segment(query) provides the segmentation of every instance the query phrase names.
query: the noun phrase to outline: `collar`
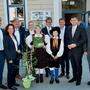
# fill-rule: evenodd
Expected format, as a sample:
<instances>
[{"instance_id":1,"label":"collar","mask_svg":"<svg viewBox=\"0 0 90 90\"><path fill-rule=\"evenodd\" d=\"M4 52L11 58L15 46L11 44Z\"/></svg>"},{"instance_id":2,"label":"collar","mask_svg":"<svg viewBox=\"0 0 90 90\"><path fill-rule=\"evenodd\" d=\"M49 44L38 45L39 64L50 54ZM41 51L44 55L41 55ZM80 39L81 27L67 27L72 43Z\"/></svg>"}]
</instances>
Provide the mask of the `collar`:
<instances>
[{"instance_id":1,"label":"collar","mask_svg":"<svg viewBox=\"0 0 90 90\"><path fill-rule=\"evenodd\" d=\"M51 30L51 25L50 27L46 26L47 29L50 30Z\"/></svg>"},{"instance_id":2,"label":"collar","mask_svg":"<svg viewBox=\"0 0 90 90\"><path fill-rule=\"evenodd\" d=\"M42 34L35 34L35 37L42 37Z\"/></svg>"},{"instance_id":3,"label":"collar","mask_svg":"<svg viewBox=\"0 0 90 90\"><path fill-rule=\"evenodd\" d=\"M64 27L61 27L59 28L65 30L65 25Z\"/></svg>"},{"instance_id":4,"label":"collar","mask_svg":"<svg viewBox=\"0 0 90 90\"><path fill-rule=\"evenodd\" d=\"M75 25L71 27L76 28L77 28L77 25Z\"/></svg>"}]
</instances>

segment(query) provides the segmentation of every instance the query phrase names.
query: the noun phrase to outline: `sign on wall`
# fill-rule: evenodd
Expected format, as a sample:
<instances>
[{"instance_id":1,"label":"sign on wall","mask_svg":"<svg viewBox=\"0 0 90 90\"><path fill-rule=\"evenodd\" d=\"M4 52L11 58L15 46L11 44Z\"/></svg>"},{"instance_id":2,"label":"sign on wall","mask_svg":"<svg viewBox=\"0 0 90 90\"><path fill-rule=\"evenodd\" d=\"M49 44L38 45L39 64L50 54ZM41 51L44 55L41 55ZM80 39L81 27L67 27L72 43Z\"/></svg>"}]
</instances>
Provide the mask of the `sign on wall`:
<instances>
[{"instance_id":1,"label":"sign on wall","mask_svg":"<svg viewBox=\"0 0 90 90\"><path fill-rule=\"evenodd\" d=\"M49 11L43 11L39 10L41 11L31 11L31 20L38 20L42 21L46 19L46 17L51 17L51 12Z\"/></svg>"}]
</instances>

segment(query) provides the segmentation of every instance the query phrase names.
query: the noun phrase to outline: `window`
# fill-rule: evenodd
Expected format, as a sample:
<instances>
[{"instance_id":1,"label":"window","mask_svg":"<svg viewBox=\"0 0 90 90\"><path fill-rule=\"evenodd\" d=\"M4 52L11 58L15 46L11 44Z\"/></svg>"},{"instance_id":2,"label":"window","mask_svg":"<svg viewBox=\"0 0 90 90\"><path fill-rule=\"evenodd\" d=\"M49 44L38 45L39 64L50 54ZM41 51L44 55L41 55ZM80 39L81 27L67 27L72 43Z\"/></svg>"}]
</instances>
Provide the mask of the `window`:
<instances>
[{"instance_id":1,"label":"window","mask_svg":"<svg viewBox=\"0 0 90 90\"><path fill-rule=\"evenodd\" d=\"M62 4L63 10L81 10L85 11L86 4L86 0L62 0Z\"/></svg>"},{"instance_id":2,"label":"window","mask_svg":"<svg viewBox=\"0 0 90 90\"><path fill-rule=\"evenodd\" d=\"M21 24L25 26L25 0L7 0L7 4L8 8L7 7L8 13L8 22L10 22L15 18L17 18L23 23Z\"/></svg>"}]
</instances>

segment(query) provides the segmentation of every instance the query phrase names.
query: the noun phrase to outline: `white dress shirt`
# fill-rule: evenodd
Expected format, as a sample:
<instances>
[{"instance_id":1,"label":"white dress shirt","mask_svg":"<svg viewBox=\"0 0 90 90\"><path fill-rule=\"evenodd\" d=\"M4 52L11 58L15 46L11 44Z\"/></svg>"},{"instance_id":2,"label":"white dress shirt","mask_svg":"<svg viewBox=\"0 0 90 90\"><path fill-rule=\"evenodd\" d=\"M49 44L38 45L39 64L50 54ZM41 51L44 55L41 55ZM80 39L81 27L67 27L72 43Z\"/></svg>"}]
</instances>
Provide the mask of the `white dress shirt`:
<instances>
[{"instance_id":1,"label":"white dress shirt","mask_svg":"<svg viewBox=\"0 0 90 90\"><path fill-rule=\"evenodd\" d=\"M64 38L65 30L65 26L62 28L60 28L61 33L60 34L60 40L61 38L64 42Z\"/></svg>"},{"instance_id":2,"label":"white dress shirt","mask_svg":"<svg viewBox=\"0 0 90 90\"><path fill-rule=\"evenodd\" d=\"M0 50L4 50L3 39L3 33L1 29L0 30Z\"/></svg>"},{"instance_id":3,"label":"white dress shirt","mask_svg":"<svg viewBox=\"0 0 90 90\"><path fill-rule=\"evenodd\" d=\"M18 45L20 45L20 33L18 29L15 29L15 35L18 42Z\"/></svg>"},{"instance_id":4,"label":"white dress shirt","mask_svg":"<svg viewBox=\"0 0 90 90\"><path fill-rule=\"evenodd\" d=\"M72 27L72 36L73 38L77 27L77 25L73 26Z\"/></svg>"},{"instance_id":5,"label":"white dress shirt","mask_svg":"<svg viewBox=\"0 0 90 90\"><path fill-rule=\"evenodd\" d=\"M47 27L47 29L49 36L51 36L50 31L52 28L52 27L45 26Z\"/></svg>"}]
</instances>

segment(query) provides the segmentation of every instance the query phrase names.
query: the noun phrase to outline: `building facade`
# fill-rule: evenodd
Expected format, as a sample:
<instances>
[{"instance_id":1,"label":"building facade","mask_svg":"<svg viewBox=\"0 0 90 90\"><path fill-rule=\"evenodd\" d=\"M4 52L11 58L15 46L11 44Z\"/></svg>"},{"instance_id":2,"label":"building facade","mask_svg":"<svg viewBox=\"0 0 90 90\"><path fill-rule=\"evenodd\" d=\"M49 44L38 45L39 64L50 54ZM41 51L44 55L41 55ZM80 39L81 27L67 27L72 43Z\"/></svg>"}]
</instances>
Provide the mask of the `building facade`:
<instances>
[{"instance_id":1,"label":"building facade","mask_svg":"<svg viewBox=\"0 0 90 90\"><path fill-rule=\"evenodd\" d=\"M86 22L88 22L88 18L90 14L89 12L90 10L90 4L89 6L90 0L0 0L0 17L2 17L3 25L4 26L15 18L19 18L27 28L28 26L28 21L31 20L37 21L37 20L44 24L44 22L45 18L49 16L52 17L53 21L53 25L58 25L58 19L62 17L66 18L66 23L69 24L69 20L72 15L76 15L83 18Z\"/></svg>"}]
</instances>

